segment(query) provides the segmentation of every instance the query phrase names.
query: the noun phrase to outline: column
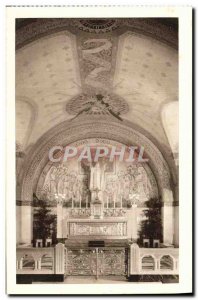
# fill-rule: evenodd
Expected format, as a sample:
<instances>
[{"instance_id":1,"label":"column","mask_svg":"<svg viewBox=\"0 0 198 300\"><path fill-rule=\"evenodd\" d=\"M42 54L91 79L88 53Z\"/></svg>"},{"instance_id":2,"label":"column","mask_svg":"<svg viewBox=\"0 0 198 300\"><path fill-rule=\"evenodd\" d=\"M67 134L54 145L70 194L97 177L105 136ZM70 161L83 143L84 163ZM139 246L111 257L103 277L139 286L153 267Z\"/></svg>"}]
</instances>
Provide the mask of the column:
<instances>
[{"instance_id":1,"label":"column","mask_svg":"<svg viewBox=\"0 0 198 300\"><path fill-rule=\"evenodd\" d=\"M138 237L137 221L137 204L133 203L135 204L132 204L131 212L132 224L132 231L131 238L133 241L137 241Z\"/></svg>"},{"instance_id":2,"label":"column","mask_svg":"<svg viewBox=\"0 0 198 300\"><path fill-rule=\"evenodd\" d=\"M160 270L160 259L157 258L155 261L155 270Z\"/></svg>"},{"instance_id":3,"label":"column","mask_svg":"<svg viewBox=\"0 0 198 300\"><path fill-rule=\"evenodd\" d=\"M163 235L163 243L169 245L173 245L174 237L174 213L173 198L173 194L171 190L167 189L163 189L162 202L162 217Z\"/></svg>"},{"instance_id":4,"label":"column","mask_svg":"<svg viewBox=\"0 0 198 300\"><path fill-rule=\"evenodd\" d=\"M19 268L19 262L17 258L16 263L16 270L20 269Z\"/></svg>"},{"instance_id":5,"label":"column","mask_svg":"<svg viewBox=\"0 0 198 300\"><path fill-rule=\"evenodd\" d=\"M64 248L64 244L60 243L56 245L55 250L55 274L64 274L65 270L64 269L65 263Z\"/></svg>"},{"instance_id":6,"label":"column","mask_svg":"<svg viewBox=\"0 0 198 300\"><path fill-rule=\"evenodd\" d=\"M16 244L18 245L21 241L21 207L22 206L18 205L18 201L16 201Z\"/></svg>"},{"instance_id":7,"label":"column","mask_svg":"<svg viewBox=\"0 0 198 300\"><path fill-rule=\"evenodd\" d=\"M57 238L61 239L62 237L63 239L63 227L62 229L63 225L63 209L62 200L60 199L58 200L57 201Z\"/></svg>"},{"instance_id":8,"label":"column","mask_svg":"<svg viewBox=\"0 0 198 300\"><path fill-rule=\"evenodd\" d=\"M22 270L23 268L23 258L21 258L19 262L19 269Z\"/></svg>"},{"instance_id":9,"label":"column","mask_svg":"<svg viewBox=\"0 0 198 300\"><path fill-rule=\"evenodd\" d=\"M130 246L130 266L129 275L138 275L140 270L140 251L139 247L136 243L132 243Z\"/></svg>"},{"instance_id":10,"label":"column","mask_svg":"<svg viewBox=\"0 0 198 300\"><path fill-rule=\"evenodd\" d=\"M174 202L174 245L177 247L179 247L179 189L178 184L175 188L175 198L176 198Z\"/></svg>"},{"instance_id":11,"label":"column","mask_svg":"<svg viewBox=\"0 0 198 300\"><path fill-rule=\"evenodd\" d=\"M21 220L16 220L20 222L21 229L20 232L20 242L25 244L30 245L32 244L33 234L33 217L32 206L30 201L26 202L21 201L21 212L20 217L21 215Z\"/></svg>"},{"instance_id":12,"label":"column","mask_svg":"<svg viewBox=\"0 0 198 300\"><path fill-rule=\"evenodd\" d=\"M174 207L174 245L177 247L179 247L179 207L176 202L176 205Z\"/></svg>"},{"instance_id":13,"label":"column","mask_svg":"<svg viewBox=\"0 0 198 300\"><path fill-rule=\"evenodd\" d=\"M37 259L39 260L35 260L35 266L38 266L36 268L39 270L41 270L41 258Z\"/></svg>"}]
</instances>

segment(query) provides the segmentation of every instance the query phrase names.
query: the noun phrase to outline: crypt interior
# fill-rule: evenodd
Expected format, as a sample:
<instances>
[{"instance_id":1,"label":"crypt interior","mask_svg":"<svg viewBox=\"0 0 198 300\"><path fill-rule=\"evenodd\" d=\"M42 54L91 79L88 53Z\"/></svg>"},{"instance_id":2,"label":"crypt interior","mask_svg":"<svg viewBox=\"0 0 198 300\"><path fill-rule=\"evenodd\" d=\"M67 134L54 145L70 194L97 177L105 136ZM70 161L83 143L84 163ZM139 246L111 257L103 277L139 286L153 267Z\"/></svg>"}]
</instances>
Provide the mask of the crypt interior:
<instances>
[{"instance_id":1,"label":"crypt interior","mask_svg":"<svg viewBox=\"0 0 198 300\"><path fill-rule=\"evenodd\" d=\"M178 28L177 19L152 18L146 19L44 19L16 19L16 212L17 274L34 273L54 274L81 275L99 274L128 276L142 272L172 274L177 274L178 266L179 226L179 201L178 110ZM96 165L93 174L100 175L100 182L97 186L91 181L92 165L84 161L79 162L76 157L67 161L58 160L53 164L49 159L49 150L57 145L78 147L79 152L85 146L89 146L94 152L97 147L143 147L147 162L132 162L102 159ZM38 228L39 209L48 209L55 219L46 237L41 236L42 228ZM152 218L159 221L159 231L141 232L142 225L147 219L150 211L156 210L160 215ZM56 263L48 257L59 255L63 249L65 258ZM99 259L102 267L94 269ZM97 261L92 257L97 253Z\"/></svg>"}]
</instances>

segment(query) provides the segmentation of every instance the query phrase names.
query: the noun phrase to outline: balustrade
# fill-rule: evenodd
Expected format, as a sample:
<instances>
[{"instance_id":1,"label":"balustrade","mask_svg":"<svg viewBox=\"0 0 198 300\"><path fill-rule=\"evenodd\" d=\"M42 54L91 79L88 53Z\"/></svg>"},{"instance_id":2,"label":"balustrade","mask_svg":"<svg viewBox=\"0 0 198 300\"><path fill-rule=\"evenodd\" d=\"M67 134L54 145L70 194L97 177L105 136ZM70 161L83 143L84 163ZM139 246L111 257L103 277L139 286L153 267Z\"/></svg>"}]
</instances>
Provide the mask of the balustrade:
<instances>
[{"instance_id":1,"label":"balustrade","mask_svg":"<svg viewBox=\"0 0 198 300\"><path fill-rule=\"evenodd\" d=\"M127 272L128 275L160 274L179 275L178 260L179 251L178 248L139 248L138 244L132 243L130 247L129 255L125 256L125 248L108 247L104 248L68 249L67 250L63 244L57 244L53 249L52 247L46 248L17 248L17 253L16 270L17 274L63 274L72 275L72 270L76 268L76 272L83 275L86 270L91 275L103 274L103 273L108 275L113 271L116 275L123 274L129 263L129 268ZM82 268L80 269L80 264L82 264ZM97 263L97 272L95 272ZM113 265L117 266L115 269Z\"/></svg>"}]
</instances>

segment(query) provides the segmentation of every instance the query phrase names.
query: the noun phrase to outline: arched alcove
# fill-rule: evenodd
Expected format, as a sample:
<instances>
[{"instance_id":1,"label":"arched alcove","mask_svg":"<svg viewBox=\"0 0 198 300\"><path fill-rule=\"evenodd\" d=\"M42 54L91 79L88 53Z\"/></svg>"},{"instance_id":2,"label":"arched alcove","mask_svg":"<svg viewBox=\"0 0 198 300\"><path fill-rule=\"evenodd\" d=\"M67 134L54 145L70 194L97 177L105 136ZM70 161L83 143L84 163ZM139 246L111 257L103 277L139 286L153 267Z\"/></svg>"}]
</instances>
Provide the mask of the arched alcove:
<instances>
[{"instance_id":1,"label":"arched alcove","mask_svg":"<svg viewBox=\"0 0 198 300\"><path fill-rule=\"evenodd\" d=\"M36 192L40 176L49 161L49 150L53 147L58 145L65 146L75 143L81 140L85 141L91 138L101 140L103 139L117 142L127 146L140 146L144 147L145 157L149 158L147 163L156 181L160 197L163 203L162 208L164 239L170 243L173 243L173 204L174 200L173 195L172 177L167 163L159 150L154 143L144 135L123 123L109 118L92 116L87 121L86 117L79 118L76 120L63 122L42 136L34 146L26 159L21 190L21 204L31 205L33 193ZM32 218L30 218L29 221L32 227ZM170 221L167 227L167 217ZM27 210L29 206L25 206L25 210Z\"/></svg>"},{"instance_id":2,"label":"arched alcove","mask_svg":"<svg viewBox=\"0 0 198 300\"><path fill-rule=\"evenodd\" d=\"M160 269L165 270L173 270L174 268L174 262L173 258L169 255L165 255L161 257L160 262Z\"/></svg>"},{"instance_id":3,"label":"arched alcove","mask_svg":"<svg viewBox=\"0 0 198 300\"><path fill-rule=\"evenodd\" d=\"M149 255L145 256L144 256L141 261L142 263L142 270L154 270L155 268L155 260L153 256Z\"/></svg>"},{"instance_id":4,"label":"arched alcove","mask_svg":"<svg viewBox=\"0 0 198 300\"><path fill-rule=\"evenodd\" d=\"M167 164L161 153L158 149L147 137L133 129L119 122L107 120L106 118L102 119L95 118L87 120L83 118L83 119L76 121L67 121L62 123L46 133L42 138L40 138L33 148L26 161L23 178L21 200L24 201L31 201L33 192L36 188L39 177L43 169L49 160L49 150L53 147L58 145L65 146L83 139L96 138L100 139L104 138L116 141L128 146L140 146L144 147L145 154L148 159L148 163L156 179L161 195L163 194L163 189L172 190L171 183L171 175Z\"/></svg>"}]
</instances>

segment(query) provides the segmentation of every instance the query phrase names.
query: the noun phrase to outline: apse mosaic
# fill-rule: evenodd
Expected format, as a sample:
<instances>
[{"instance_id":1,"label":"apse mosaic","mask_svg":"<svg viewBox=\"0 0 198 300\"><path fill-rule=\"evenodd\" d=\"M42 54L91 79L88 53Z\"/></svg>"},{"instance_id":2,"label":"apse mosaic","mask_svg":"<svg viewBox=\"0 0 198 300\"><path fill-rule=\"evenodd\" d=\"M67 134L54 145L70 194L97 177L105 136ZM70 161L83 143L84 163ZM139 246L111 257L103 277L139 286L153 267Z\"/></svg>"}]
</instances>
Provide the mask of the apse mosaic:
<instances>
[{"instance_id":1,"label":"apse mosaic","mask_svg":"<svg viewBox=\"0 0 198 300\"><path fill-rule=\"evenodd\" d=\"M132 204L132 203L141 204L150 199L149 198L157 195L157 185L153 175L148 165L136 162L134 163L128 163L124 161L120 161L116 158L112 161L105 157L103 158L99 158L98 162L88 162L87 160L77 161L77 158L71 159L65 162L50 164L48 164L41 175L37 189L37 195L39 199L55 202L58 200L62 201L66 207L89 207L92 199L93 201L93 194L96 190L97 192L98 199L102 201L105 207L111 208L116 207L125 207Z\"/></svg>"}]
</instances>

